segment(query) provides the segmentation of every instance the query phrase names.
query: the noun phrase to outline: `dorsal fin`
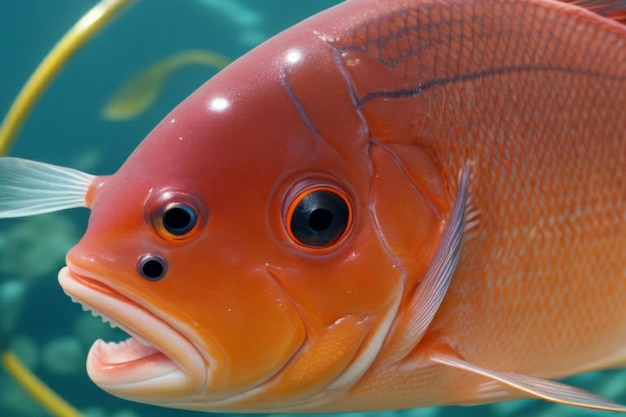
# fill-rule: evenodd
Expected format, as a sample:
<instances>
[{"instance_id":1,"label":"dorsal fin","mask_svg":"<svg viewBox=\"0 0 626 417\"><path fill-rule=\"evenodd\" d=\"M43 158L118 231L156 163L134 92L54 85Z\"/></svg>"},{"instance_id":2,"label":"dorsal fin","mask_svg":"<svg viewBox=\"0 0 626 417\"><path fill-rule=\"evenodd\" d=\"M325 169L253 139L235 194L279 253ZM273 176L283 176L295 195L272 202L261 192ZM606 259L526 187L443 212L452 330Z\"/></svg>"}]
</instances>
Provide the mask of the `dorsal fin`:
<instances>
[{"instance_id":1,"label":"dorsal fin","mask_svg":"<svg viewBox=\"0 0 626 417\"><path fill-rule=\"evenodd\" d=\"M626 0L560 0L589 10L604 17L611 19L623 24L626 24Z\"/></svg>"}]
</instances>

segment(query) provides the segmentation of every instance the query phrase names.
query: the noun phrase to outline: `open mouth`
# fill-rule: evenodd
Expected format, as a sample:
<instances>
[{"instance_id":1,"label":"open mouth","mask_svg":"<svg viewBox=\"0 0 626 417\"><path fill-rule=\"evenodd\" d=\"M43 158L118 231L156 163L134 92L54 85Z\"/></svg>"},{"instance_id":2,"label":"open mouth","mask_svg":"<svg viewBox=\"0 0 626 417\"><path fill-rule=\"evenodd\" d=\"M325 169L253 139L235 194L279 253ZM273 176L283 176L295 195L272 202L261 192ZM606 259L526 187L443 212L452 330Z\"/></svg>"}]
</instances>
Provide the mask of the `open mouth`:
<instances>
[{"instance_id":1,"label":"open mouth","mask_svg":"<svg viewBox=\"0 0 626 417\"><path fill-rule=\"evenodd\" d=\"M104 390L121 397L137 400L149 400L153 403L165 402L169 398L196 393L204 386L206 379L206 365L201 355L191 342L163 320L135 302L98 281L75 273L66 266L59 273L59 282L66 294L94 315L129 334L130 338L120 343L97 340L91 348L87 358L87 371L91 379Z\"/></svg>"}]
</instances>

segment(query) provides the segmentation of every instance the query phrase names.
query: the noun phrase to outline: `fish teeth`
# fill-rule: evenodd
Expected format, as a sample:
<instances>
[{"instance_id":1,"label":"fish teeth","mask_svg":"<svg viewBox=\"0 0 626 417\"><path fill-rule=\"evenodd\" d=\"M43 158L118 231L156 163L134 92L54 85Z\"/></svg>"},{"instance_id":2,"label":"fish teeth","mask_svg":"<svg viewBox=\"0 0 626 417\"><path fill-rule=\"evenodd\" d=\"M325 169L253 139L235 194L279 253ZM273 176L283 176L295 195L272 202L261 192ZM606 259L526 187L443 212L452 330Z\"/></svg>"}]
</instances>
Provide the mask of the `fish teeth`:
<instances>
[{"instance_id":1,"label":"fish teeth","mask_svg":"<svg viewBox=\"0 0 626 417\"><path fill-rule=\"evenodd\" d=\"M73 297L70 299L75 303L80 304L83 311L89 311L92 315L92 316L100 318L104 323L108 323L111 328L122 328L119 322L114 320L105 314Z\"/></svg>"},{"instance_id":2,"label":"fish teeth","mask_svg":"<svg viewBox=\"0 0 626 417\"><path fill-rule=\"evenodd\" d=\"M152 343L143 337L138 335L135 333L128 330L121 324L115 320L98 310L80 301L73 297L71 297L72 301L76 303L81 305L83 311L89 311L92 315L92 316L100 318L104 323L108 323L111 328L118 328L131 335L136 341L145 346L153 348L159 350ZM107 342L107 344L118 346L125 342Z\"/></svg>"},{"instance_id":3,"label":"fish teeth","mask_svg":"<svg viewBox=\"0 0 626 417\"><path fill-rule=\"evenodd\" d=\"M81 305L82 310L85 311L91 311L92 309L80 301L73 297L70 297L72 301L73 302Z\"/></svg>"}]
</instances>

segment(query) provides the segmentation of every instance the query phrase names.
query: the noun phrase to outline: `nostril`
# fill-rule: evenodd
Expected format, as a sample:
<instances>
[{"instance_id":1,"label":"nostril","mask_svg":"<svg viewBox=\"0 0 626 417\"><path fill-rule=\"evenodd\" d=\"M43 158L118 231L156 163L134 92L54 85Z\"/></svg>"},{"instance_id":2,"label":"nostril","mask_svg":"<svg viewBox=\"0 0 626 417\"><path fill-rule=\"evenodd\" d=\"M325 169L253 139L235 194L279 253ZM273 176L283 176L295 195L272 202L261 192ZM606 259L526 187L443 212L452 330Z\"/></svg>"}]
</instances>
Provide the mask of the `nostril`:
<instances>
[{"instance_id":1,"label":"nostril","mask_svg":"<svg viewBox=\"0 0 626 417\"><path fill-rule=\"evenodd\" d=\"M140 275L144 278L151 281L157 281L164 277L167 271L167 262L161 257L157 255L151 254L145 254L139 257L137 265L137 269Z\"/></svg>"}]
</instances>

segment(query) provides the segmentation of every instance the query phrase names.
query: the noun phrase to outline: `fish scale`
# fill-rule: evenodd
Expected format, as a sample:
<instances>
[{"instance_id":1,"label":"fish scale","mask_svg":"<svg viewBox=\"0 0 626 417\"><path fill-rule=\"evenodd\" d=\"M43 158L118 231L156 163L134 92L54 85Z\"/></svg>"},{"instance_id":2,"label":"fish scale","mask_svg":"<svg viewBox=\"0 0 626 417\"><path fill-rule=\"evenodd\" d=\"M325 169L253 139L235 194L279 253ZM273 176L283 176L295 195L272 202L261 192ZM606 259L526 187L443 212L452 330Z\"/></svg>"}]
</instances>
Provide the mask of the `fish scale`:
<instances>
[{"instance_id":1,"label":"fish scale","mask_svg":"<svg viewBox=\"0 0 626 417\"><path fill-rule=\"evenodd\" d=\"M480 213L477 237L465 243L462 257L449 291L430 328L445 332L445 337L463 353L464 358L498 369L521 372L542 370L540 375L562 376L564 361L577 372L597 366L598 359L581 359L587 356L605 357L622 346L626 333L622 301L626 293L626 284L620 271L626 271L626 186L622 183L626 172L626 118L614 109L626 109L626 52L623 27L596 19L583 11L541 7L541 2L419 2L405 14L424 24L385 31L386 38L360 36L340 48L357 49L395 70L400 80L409 79L413 85L433 85L432 92L421 89L423 112L429 113L429 126L418 125L415 141L429 148L453 185L458 171L467 160L475 161L480 171L478 184L471 194ZM415 115L407 99L404 115L387 103L400 94L410 95L410 89L399 83L403 89L376 93L389 99L375 103L376 97L362 106L368 121L407 126ZM406 43L396 39L414 34L413 39L433 39L437 41L391 58L369 45ZM399 18L376 19L376 27L398 25ZM480 29L472 32L457 29L480 20ZM354 83L359 96L374 97L364 86ZM475 304L467 297L476 290L481 294ZM412 56L419 64L415 70L408 70ZM606 24L613 30L600 31L597 26ZM484 39L464 39L467 33ZM594 305L594 311L579 308L584 305ZM498 356L486 346L498 346ZM598 289L603 279L612 283ZM362 31L370 35L384 30ZM542 330L541 340L533 334ZM503 314L515 320L502 320ZM478 15L477 8L488 13ZM518 238L511 239L513 229Z\"/></svg>"}]
</instances>

